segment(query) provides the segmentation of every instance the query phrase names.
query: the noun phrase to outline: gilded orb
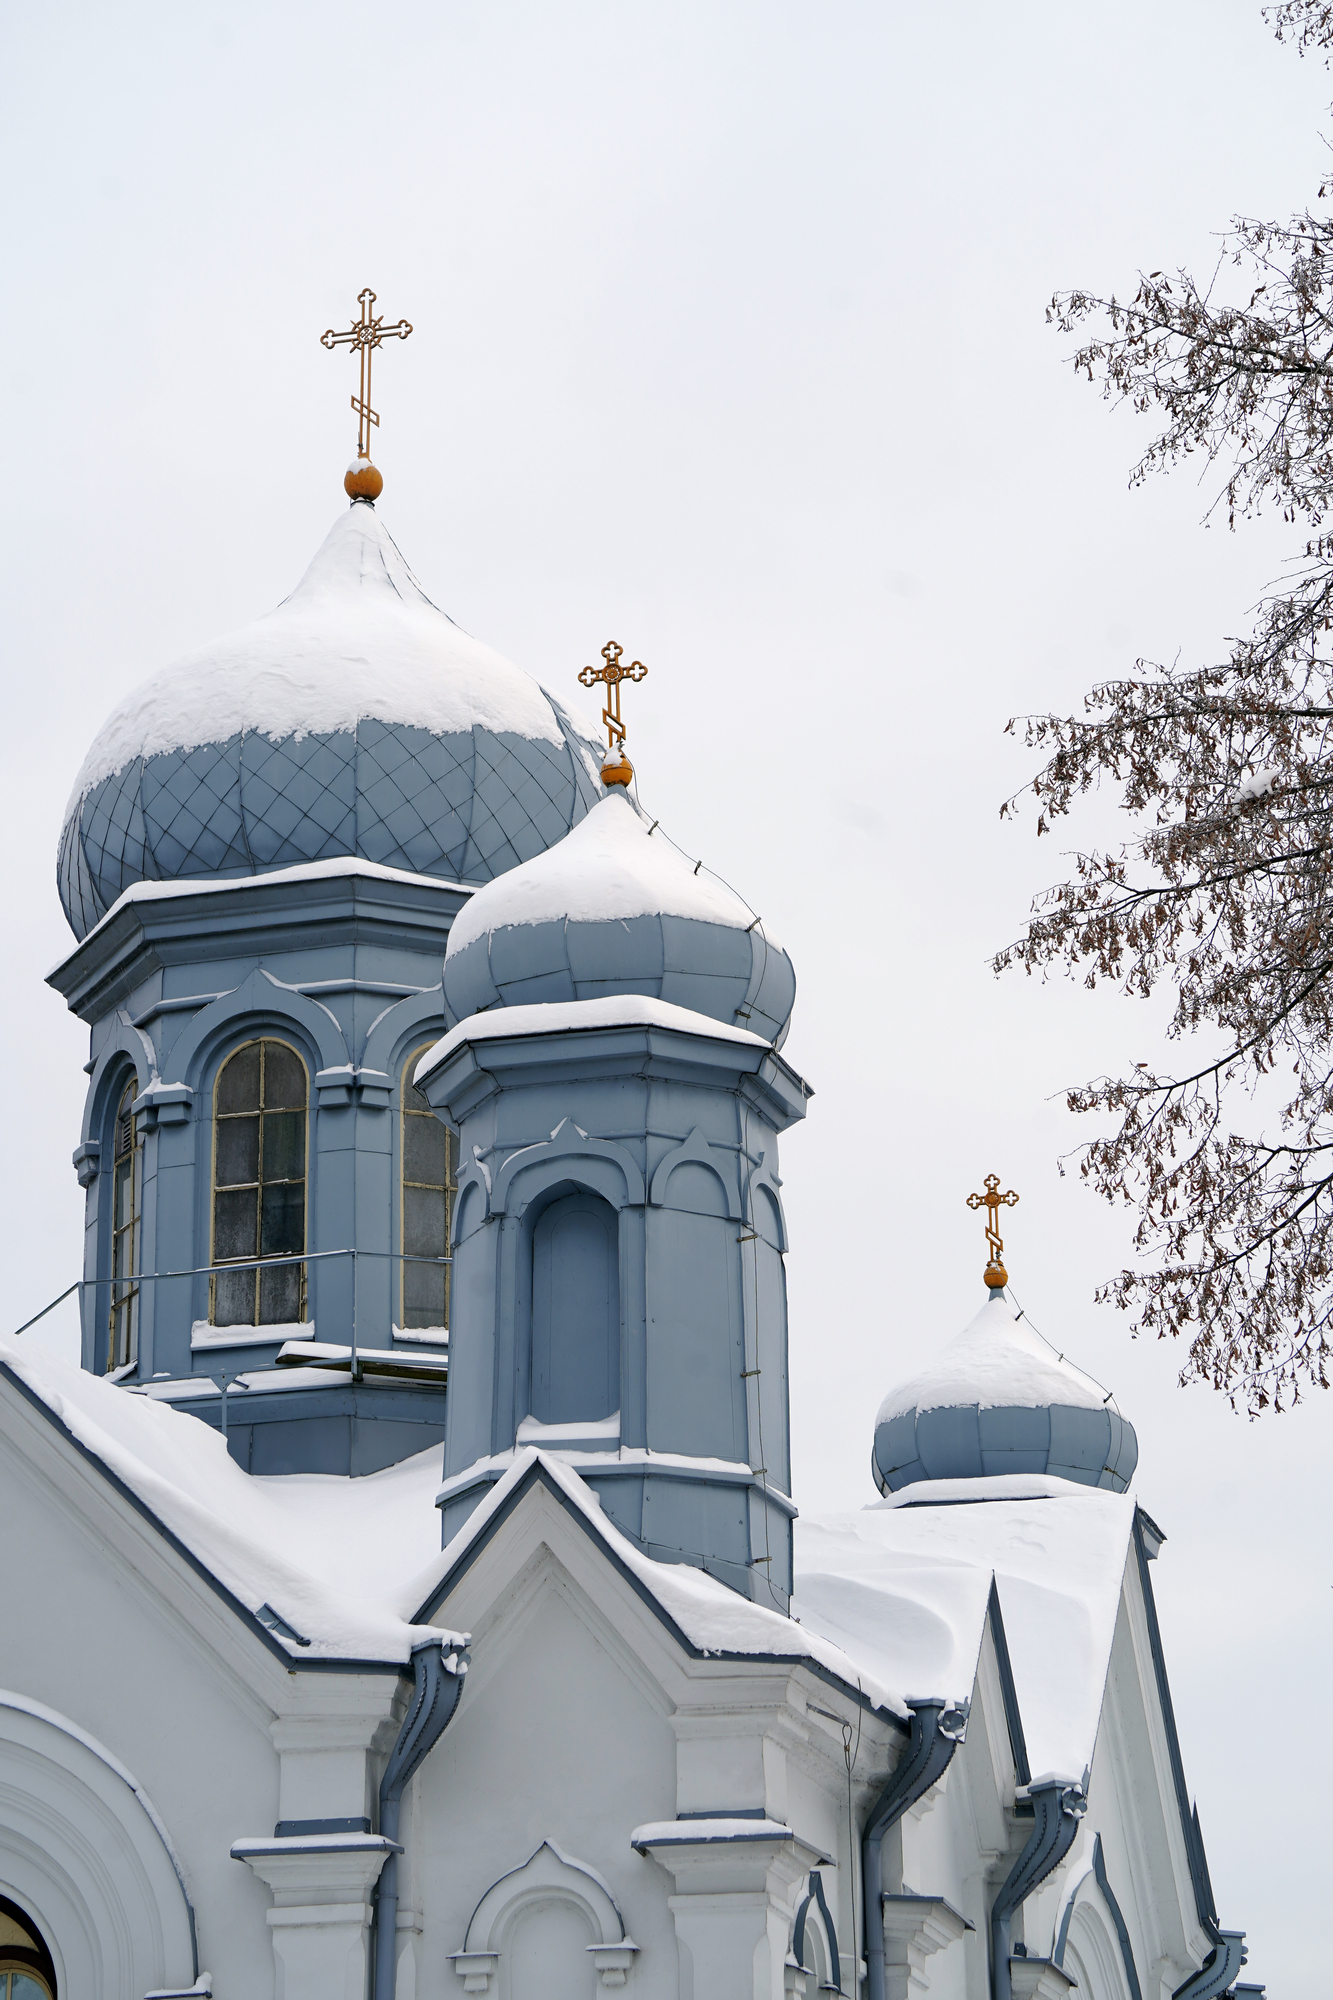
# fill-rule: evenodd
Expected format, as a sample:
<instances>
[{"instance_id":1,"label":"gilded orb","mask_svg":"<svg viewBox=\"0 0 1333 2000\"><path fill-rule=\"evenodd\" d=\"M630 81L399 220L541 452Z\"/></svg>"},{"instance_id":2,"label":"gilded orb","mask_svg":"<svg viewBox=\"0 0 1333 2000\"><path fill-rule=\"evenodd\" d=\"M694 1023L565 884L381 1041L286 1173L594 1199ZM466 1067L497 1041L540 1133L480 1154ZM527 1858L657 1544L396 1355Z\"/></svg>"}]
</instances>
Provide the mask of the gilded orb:
<instances>
[{"instance_id":1,"label":"gilded orb","mask_svg":"<svg viewBox=\"0 0 1333 2000\"><path fill-rule=\"evenodd\" d=\"M349 466L344 479L345 490L351 499L377 500L383 489L382 475L369 459L358 459Z\"/></svg>"},{"instance_id":2,"label":"gilded orb","mask_svg":"<svg viewBox=\"0 0 1333 2000\"><path fill-rule=\"evenodd\" d=\"M620 749L616 757L609 750L600 768L600 774L603 784L608 786L617 785L629 787L634 775L633 767L623 749Z\"/></svg>"}]
</instances>

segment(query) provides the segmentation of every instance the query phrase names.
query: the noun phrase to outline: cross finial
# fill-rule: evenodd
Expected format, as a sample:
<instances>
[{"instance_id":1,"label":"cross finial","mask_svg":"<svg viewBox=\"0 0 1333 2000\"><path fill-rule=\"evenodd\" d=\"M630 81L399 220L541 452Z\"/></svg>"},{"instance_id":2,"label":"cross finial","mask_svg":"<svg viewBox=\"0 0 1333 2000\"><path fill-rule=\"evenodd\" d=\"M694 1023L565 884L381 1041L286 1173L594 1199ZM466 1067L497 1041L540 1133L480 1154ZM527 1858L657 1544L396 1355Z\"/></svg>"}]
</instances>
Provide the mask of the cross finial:
<instances>
[{"instance_id":1,"label":"cross finial","mask_svg":"<svg viewBox=\"0 0 1333 2000\"><path fill-rule=\"evenodd\" d=\"M991 1291L1002 1290L1008 1284L1008 1276L1002 1260L1003 1244L998 1228L999 1211L1002 1206L1012 1206L1018 1202L1019 1196L1013 1190L1000 1193L1000 1176L993 1174L985 1176L984 1193L972 1193L967 1198L967 1206L974 1211L984 1207L988 1210L986 1229L989 1257L984 1279Z\"/></svg>"},{"instance_id":2,"label":"cross finial","mask_svg":"<svg viewBox=\"0 0 1333 2000\"><path fill-rule=\"evenodd\" d=\"M623 681L641 682L649 669L638 659L625 666L620 665L623 649L616 641L609 641L600 651L605 664L600 670L585 665L578 677L584 687L603 684L607 691L602 717L608 736L608 746L601 773L604 784L628 785L633 777L633 769L624 751L626 732L620 709L620 688Z\"/></svg>"},{"instance_id":3,"label":"cross finial","mask_svg":"<svg viewBox=\"0 0 1333 2000\"><path fill-rule=\"evenodd\" d=\"M372 352L387 338L406 339L414 329L405 319L391 326L384 326L383 317L372 314L377 295L368 286L357 296L362 315L347 329L336 333L331 327L321 335L321 344L331 351L339 345L350 344L358 354L360 367L360 394L351 396L351 406L358 416L357 463L349 469L344 484L349 496L374 501L382 490L382 477L370 461L370 428L379 426L380 420L371 403Z\"/></svg>"}]
</instances>

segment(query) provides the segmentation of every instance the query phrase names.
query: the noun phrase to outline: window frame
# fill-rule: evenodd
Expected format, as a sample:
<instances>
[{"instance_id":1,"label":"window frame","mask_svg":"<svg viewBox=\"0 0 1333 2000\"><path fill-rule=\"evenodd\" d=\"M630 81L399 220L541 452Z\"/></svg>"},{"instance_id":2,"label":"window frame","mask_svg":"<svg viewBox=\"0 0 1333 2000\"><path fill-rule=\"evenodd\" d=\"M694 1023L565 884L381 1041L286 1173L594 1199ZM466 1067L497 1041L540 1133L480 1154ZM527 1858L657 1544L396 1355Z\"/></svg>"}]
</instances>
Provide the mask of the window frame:
<instances>
[{"instance_id":1,"label":"window frame","mask_svg":"<svg viewBox=\"0 0 1333 2000\"><path fill-rule=\"evenodd\" d=\"M224 1189L254 1186L256 1193L256 1258L261 1257L263 1189L267 1186L292 1185L297 1177L284 1177L265 1183L263 1171L265 1044L275 1044L288 1050L300 1065L305 1082L305 1103L300 1112L304 1122L304 1141L300 1182L303 1192L303 1220L297 1320L293 1322L263 1322L259 1319L262 1270L256 1263L251 1273L254 1282L253 1319L227 1324L256 1333L265 1324L305 1323L308 1311L308 1266L310 1222L310 1138L311 1070L300 1047L282 1035L262 1032L232 1046L219 1061L213 1081L208 1201L209 1245L209 1272L208 1325L217 1328L216 1309L217 1277L230 1266L245 1266L251 1258L220 1259L216 1252L218 1122L257 1115L259 1127L256 1182L224 1183ZM223 1074L231 1062L253 1046L261 1051L257 1112L218 1113L218 1100Z\"/></svg>"},{"instance_id":2,"label":"window frame","mask_svg":"<svg viewBox=\"0 0 1333 2000\"><path fill-rule=\"evenodd\" d=\"M422 1332L435 1330L410 1328L407 1322L406 1281L409 1262L427 1264L432 1260L410 1257L406 1250L406 1190L410 1187L435 1189L437 1184L411 1181L407 1177L407 1119L427 1115L443 1126L451 1143L446 1146L444 1258L451 1258L451 1243L457 1194L459 1136L456 1130L433 1112L423 1112L407 1100L416 1093L413 1080L416 1064L435 1044L437 1036L422 1043L405 1056L401 1074L399 1100L398 1243L400 1258L398 1277L398 1325L403 1332ZM444 1280L444 1316L441 1331L448 1332L451 1309L451 1261L442 1265Z\"/></svg>"},{"instance_id":3,"label":"window frame","mask_svg":"<svg viewBox=\"0 0 1333 2000\"><path fill-rule=\"evenodd\" d=\"M106 1374L128 1367L137 1360L137 1341L141 1292L139 1264L142 1181L142 1138L132 1104L139 1093L138 1078L132 1075L117 1097L112 1122L108 1337ZM121 1184L120 1169L124 1158L128 1158L129 1218L123 1222L118 1219ZM120 1242L129 1235L128 1270L122 1278L118 1273L117 1264ZM119 1143L122 1121L129 1117L129 1147L123 1155ZM124 1315L123 1353L119 1319Z\"/></svg>"}]
</instances>

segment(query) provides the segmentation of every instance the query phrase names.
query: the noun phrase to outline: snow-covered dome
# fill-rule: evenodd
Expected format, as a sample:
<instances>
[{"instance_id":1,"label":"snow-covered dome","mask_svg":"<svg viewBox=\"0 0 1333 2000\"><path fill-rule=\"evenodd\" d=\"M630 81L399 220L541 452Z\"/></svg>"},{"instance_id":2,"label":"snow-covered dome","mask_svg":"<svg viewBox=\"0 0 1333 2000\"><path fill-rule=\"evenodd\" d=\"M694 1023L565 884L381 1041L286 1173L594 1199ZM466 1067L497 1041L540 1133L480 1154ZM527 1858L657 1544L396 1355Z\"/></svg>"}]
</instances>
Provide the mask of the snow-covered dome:
<instances>
[{"instance_id":1,"label":"snow-covered dome","mask_svg":"<svg viewBox=\"0 0 1333 2000\"><path fill-rule=\"evenodd\" d=\"M790 960L739 896L685 858L649 824L626 793L608 793L560 844L479 890L461 911L450 933L444 973L445 1005L453 1021L499 1005L586 1000L606 995L637 994L665 1000L782 1044L795 1001L795 974Z\"/></svg>"},{"instance_id":2,"label":"snow-covered dome","mask_svg":"<svg viewBox=\"0 0 1333 2000\"><path fill-rule=\"evenodd\" d=\"M926 1480L982 1478L1002 1474L1050 1475L1118 1492L1126 1490L1137 1463L1138 1445L1132 1425L1110 1406L1104 1389L1057 1355L1027 1326L1003 1294L995 1291L968 1326L923 1373L888 1393L877 1415L871 1463L881 1494Z\"/></svg>"},{"instance_id":3,"label":"snow-covered dome","mask_svg":"<svg viewBox=\"0 0 1333 2000\"><path fill-rule=\"evenodd\" d=\"M462 631L426 597L371 505L358 501L340 516L297 588L275 611L153 676L124 699L100 728L75 783L60 841L57 877L64 909L77 936L83 937L126 887L138 881L249 874L333 857L354 856L421 874L468 882L485 882L558 842L601 795L597 752L578 733L560 706L532 677Z\"/></svg>"}]
</instances>

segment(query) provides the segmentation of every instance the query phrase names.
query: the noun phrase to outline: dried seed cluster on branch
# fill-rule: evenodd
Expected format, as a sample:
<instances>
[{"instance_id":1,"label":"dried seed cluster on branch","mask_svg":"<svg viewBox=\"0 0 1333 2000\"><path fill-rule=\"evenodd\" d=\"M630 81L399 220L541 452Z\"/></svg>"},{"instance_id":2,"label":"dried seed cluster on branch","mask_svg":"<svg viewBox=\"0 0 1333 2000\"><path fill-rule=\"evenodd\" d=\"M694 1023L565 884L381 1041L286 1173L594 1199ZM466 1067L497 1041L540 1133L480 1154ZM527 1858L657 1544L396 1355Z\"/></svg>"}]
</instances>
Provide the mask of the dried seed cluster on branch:
<instances>
[{"instance_id":1,"label":"dried seed cluster on branch","mask_svg":"<svg viewBox=\"0 0 1333 2000\"><path fill-rule=\"evenodd\" d=\"M1333 535L1321 531L1333 501L1333 215L1307 210L1283 224L1236 218L1206 289L1187 272L1143 276L1130 303L1078 290L1055 297L1047 317L1084 338L1074 365L1161 426L1132 474L1136 481L1194 455L1216 470L1229 524L1275 505L1305 546L1222 663L1191 671L1139 662L1135 678L1094 686L1079 717L1027 717L1026 741L1048 757L1033 785L1041 834L1085 792L1112 781L1139 830L1123 848L1079 854L1073 876L1038 899L1026 935L996 956L996 968L1079 970L1090 984L1111 978L1136 995L1175 989L1171 1037L1199 1060L1099 1079L1068 1093L1071 1110L1110 1114L1114 1129L1083 1150L1081 1171L1104 1197L1136 1205L1142 1268L1125 1271L1099 1294L1132 1312L1140 1329L1189 1341L1182 1380L1203 1379L1253 1409L1284 1406L1312 1384L1327 1388L1333 1335ZM1292 0L1267 12L1279 38L1305 51L1333 49L1333 3ZM1269 1078L1287 1081L1268 1116Z\"/></svg>"}]
</instances>

